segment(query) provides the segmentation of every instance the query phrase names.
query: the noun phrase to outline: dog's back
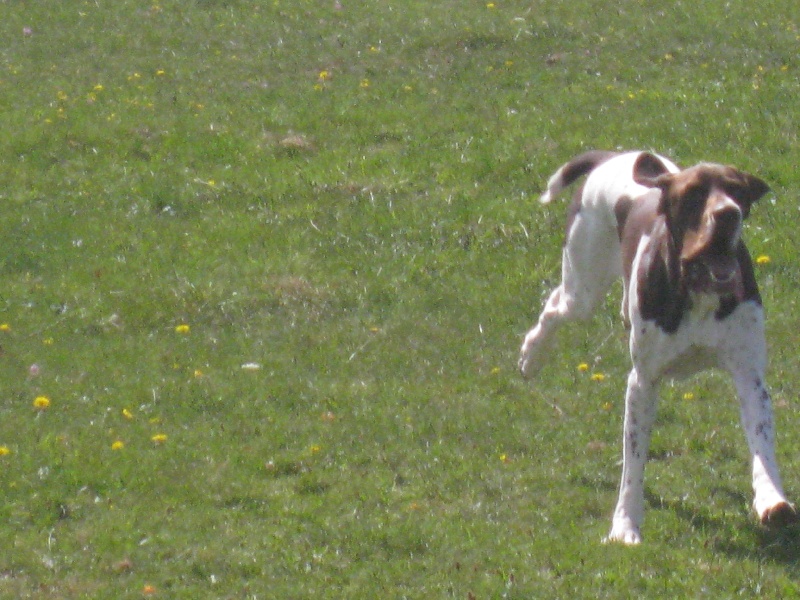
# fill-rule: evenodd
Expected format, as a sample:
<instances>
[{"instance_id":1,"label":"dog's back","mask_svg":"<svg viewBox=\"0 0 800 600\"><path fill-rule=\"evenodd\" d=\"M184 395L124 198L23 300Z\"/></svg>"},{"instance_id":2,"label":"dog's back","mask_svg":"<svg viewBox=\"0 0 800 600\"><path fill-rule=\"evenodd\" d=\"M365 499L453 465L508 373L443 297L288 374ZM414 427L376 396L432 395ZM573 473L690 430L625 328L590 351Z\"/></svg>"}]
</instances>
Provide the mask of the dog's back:
<instances>
[{"instance_id":1,"label":"dog's back","mask_svg":"<svg viewBox=\"0 0 800 600\"><path fill-rule=\"evenodd\" d=\"M626 197L633 199L644 193L649 189L636 183L634 179L635 171L640 175L654 176L664 172L676 172L680 169L667 158L638 151L621 153L610 151L589 151L578 156L561 166L548 181L547 189L540 198L540 203L547 204L559 193L585 175L587 179L583 189L583 198L575 198L584 204L591 203L593 199L606 198L611 205L615 204L619 198Z\"/></svg>"},{"instance_id":2,"label":"dog's back","mask_svg":"<svg viewBox=\"0 0 800 600\"><path fill-rule=\"evenodd\" d=\"M601 164L620 154L612 151L589 151L574 158L560 167L551 177L548 182L547 188L540 198L540 202L544 204L549 203L558 193L581 177L589 173Z\"/></svg>"}]
</instances>

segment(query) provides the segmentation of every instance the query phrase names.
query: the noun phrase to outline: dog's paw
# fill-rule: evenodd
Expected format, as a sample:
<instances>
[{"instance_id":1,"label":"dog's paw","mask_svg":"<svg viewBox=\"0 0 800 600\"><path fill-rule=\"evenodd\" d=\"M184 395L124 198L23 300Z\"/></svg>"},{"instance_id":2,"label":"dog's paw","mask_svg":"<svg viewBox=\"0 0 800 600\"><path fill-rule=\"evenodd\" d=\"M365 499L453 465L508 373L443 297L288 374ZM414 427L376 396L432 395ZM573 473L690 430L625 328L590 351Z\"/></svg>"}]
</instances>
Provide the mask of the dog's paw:
<instances>
[{"instance_id":1,"label":"dog's paw","mask_svg":"<svg viewBox=\"0 0 800 600\"><path fill-rule=\"evenodd\" d=\"M541 366L537 359L538 353L534 347L527 343L522 346L518 363L518 367L521 374L524 378L529 379L535 376L540 370Z\"/></svg>"},{"instance_id":2,"label":"dog's paw","mask_svg":"<svg viewBox=\"0 0 800 600\"><path fill-rule=\"evenodd\" d=\"M601 541L605 544L616 543L630 546L640 544L642 540L639 528L626 519L625 521L613 522L611 532Z\"/></svg>"},{"instance_id":3,"label":"dog's paw","mask_svg":"<svg viewBox=\"0 0 800 600\"><path fill-rule=\"evenodd\" d=\"M528 355L522 354L518 362L518 367L521 374L525 379L532 379L540 370L541 366Z\"/></svg>"},{"instance_id":4,"label":"dog's paw","mask_svg":"<svg viewBox=\"0 0 800 600\"><path fill-rule=\"evenodd\" d=\"M796 509L786 501L778 503L762 512L760 516L760 520L762 525L769 528L782 528L794 524L798 522L798 515Z\"/></svg>"},{"instance_id":5,"label":"dog's paw","mask_svg":"<svg viewBox=\"0 0 800 600\"><path fill-rule=\"evenodd\" d=\"M529 373L530 369L530 362L528 358L525 354L522 354L518 361L518 368L522 376L526 379L530 377Z\"/></svg>"}]
</instances>

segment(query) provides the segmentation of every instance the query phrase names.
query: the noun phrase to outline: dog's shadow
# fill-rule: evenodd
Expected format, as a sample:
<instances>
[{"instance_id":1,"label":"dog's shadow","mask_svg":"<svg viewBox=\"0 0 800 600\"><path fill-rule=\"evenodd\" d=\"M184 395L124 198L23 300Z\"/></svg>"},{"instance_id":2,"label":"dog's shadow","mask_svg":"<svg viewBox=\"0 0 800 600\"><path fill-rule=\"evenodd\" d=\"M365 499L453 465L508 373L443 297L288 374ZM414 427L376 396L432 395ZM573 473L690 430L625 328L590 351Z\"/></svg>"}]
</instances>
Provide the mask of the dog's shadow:
<instances>
[{"instance_id":1,"label":"dog's shadow","mask_svg":"<svg viewBox=\"0 0 800 600\"><path fill-rule=\"evenodd\" d=\"M782 565L796 576L800 575L800 522L778 528L770 528L760 525L751 514L734 517L727 515L721 518L712 516L695 505L682 500L669 500L646 491L645 496L647 503L652 509L669 511L688 523L695 530L703 534L706 539L706 544L717 551L736 558ZM713 495L727 495L737 504L747 506L750 500L745 494L722 488L718 488L713 491Z\"/></svg>"}]
</instances>

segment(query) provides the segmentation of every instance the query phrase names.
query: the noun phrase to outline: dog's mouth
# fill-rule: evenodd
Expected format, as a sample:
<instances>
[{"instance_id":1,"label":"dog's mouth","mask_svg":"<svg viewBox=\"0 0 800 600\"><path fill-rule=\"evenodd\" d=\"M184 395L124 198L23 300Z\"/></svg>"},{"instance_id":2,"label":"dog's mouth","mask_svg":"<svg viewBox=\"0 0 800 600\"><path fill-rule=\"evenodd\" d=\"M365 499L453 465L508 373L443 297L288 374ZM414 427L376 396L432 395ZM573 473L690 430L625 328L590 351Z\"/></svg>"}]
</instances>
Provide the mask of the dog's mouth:
<instances>
[{"instance_id":1,"label":"dog's mouth","mask_svg":"<svg viewBox=\"0 0 800 600\"><path fill-rule=\"evenodd\" d=\"M699 293L714 294L722 296L733 296L740 298L743 294L743 288L740 268L736 256L718 255L700 256L684 265L685 280L689 290Z\"/></svg>"}]
</instances>

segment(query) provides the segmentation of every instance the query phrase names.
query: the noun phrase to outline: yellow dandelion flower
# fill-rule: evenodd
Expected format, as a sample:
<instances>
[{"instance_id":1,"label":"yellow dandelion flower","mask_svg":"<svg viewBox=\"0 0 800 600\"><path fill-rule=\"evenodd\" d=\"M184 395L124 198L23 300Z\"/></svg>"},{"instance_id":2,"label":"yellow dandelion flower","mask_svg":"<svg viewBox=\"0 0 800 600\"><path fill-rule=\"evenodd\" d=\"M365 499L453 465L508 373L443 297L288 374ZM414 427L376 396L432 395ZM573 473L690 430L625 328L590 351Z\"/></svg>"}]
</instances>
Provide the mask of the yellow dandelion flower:
<instances>
[{"instance_id":1,"label":"yellow dandelion flower","mask_svg":"<svg viewBox=\"0 0 800 600\"><path fill-rule=\"evenodd\" d=\"M156 75L159 76L161 76L165 75L165 70L163 69L159 69L156 71Z\"/></svg>"},{"instance_id":2,"label":"yellow dandelion flower","mask_svg":"<svg viewBox=\"0 0 800 600\"><path fill-rule=\"evenodd\" d=\"M496 7L495 3L491 2L489 3L487 3L486 6L489 9L493 9Z\"/></svg>"},{"instance_id":3,"label":"yellow dandelion flower","mask_svg":"<svg viewBox=\"0 0 800 600\"><path fill-rule=\"evenodd\" d=\"M601 373L597 372L599 373L593 373L591 376L591 380L594 381L600 382L604 381L605 377L606 377L605 374Z\"/></svg>"},{"instance_id":4,"label":"yellow dandelion flower","mask_svg":"<svg viewBox=\"0 0 800 600\"><path fill-rule=\"evenodd\" d=\"M694 393L690 392L687 392L683 394L683 399L689 401L693 400L695 398Z\"/></svg>"},{"instance_id":5,"label":"yellow dandelion flower","mask_svg":"<svg viewBox=\"0 0 800 600\"><path fill-rule=\"evenodd\" d=\"M11 451L8 447L3 445L4 446L0 446L0 457L4 456L8 456L11 452Z\"/></svg>"},{"instance_id":6,"label":"yellow dandelion flower","mask_svg":"<svg viewBox=\"0 0 800 600\"><path fill-rule=\"evenodd\" d=\"M122 411L122 413L123 417L128 420L132 420L134 418L133 414L129 409L125 408Z\"/></svg>"},{"instance_id":7,"label":"yellow dandelion flower","mask_svg":"<svg viewBox=\"0 0 800 600\"><path fill-rule=\"evenodd\" d=\"M33 404L34 408L40 411L43 411L50 407L51 402L47 396L38 396L34 399Z\"/></svg>"},{"instance_id":8,"label":"yellow dandelion flower","mask_svg":"<svg viewBox=\"0 0 800 600\"><path fill-rule=\"evenodd\" d=\"M160 433L156 434L151 437L151 441L155 443L156 444L161 444L167 441L168 437L166 434Z\"/></svg>"},{"instance_id":9,"label":"yellow dandelion flower","mask_svg":"<svg viewBox=\"0 0 800 600\"><path fill-rule=\"evenodd\" d=\"M117 440L112 443L111 448L111 449L115 451L120 450L124 448L124 442Z\"/></svg>"},{"instance_id":10,"label":"yellow dandelion flower","mask_svg":"<svg viewBox=\"0 0 800 600\"><path fill-rule=\"evenodd\" d=\"M10 325L7 323L4 323L0 324L0 331L3 332L9 332L11 329Z\"/></svg>"},{"instance_id":11,"label":"yellow dandelion flower","mask_svg":"<svg viewBox=\"0 0 800 600\"><path fill-rule=\"evenodd\" d=\"M756 264L761 265L765 265L770 263L771 262L771 258L767 255L761 255L756 258Z\"/></svg>"},{"instance_id":12,"label":"yellow dandelion flower","mask_svg":"<svg viewBox=\"0 0 800 600\"><path fill-rule=\"evenodd\" d=\"M97 92L102 91L104 90L104 86L102 84L98 84L94 86L93 90Z\"/></svg>"},{"instance_id":13,"label":"yellow dandelion flower","mask_svg":"<svg viewBox=\"0 0 800 600\"><path fill-rule=\"evenodd\" d=\"M310 446L309 450L311 454L316 454L320 452L321 451L321 447L319 445L313 444L315 445Z\"/></svg>"},{"instance_id":14,"label":"yellow dandelion flower","mask_svg":"<svg viewBox=\"0 0 800 600\"><path fill-rule=\"evenodd\" d=\"M330 75L329 71L325 70L321 70L318 75L318 79L321 81L325 81L329 79Z\"/></svg>"},{"instance_id":15,"label":"yellow dandelion flower","mask_svg":"<svg viewBox=\"0 0 800 600\"><path fill-rule=\"evenodd\" d=\"M491 374L494 375L501 373L501 368L499 367L495 367L491 369Z\"/></svg>"},{"instance_id":16,"label":"yellow dandelion flower","mask_svg":"<svg viewBox=\"0 0 800 600\"><path fill-rule=\"evenodd\" d=\"M361 88L368 88L370 85L370 83L369 79L365 79L367 78L361 80L360 85Z\"/></svg>"},{"instance_id":17,"label":"yellow dandelion flower","mask_svg":"<svg viewBox=\"0 0 800 600\"><path fill-rule=\"evenodd\" d=\"M188 334L190 331L190 326L187 324L180 324L175 327L175 332L181 334Z\"/></svg>"},{"instance_id":18,"label":"yellow dandelion flower","mask_svg":"<svg viewBox=\"0 0 800 600\"><path fill-rule=\"evenodd\" d=\"M581 363L577 366L577 370L581 372L585 372L589 370L589 365L586 363Z\"/></svg>"},{"instance_id":19,"label":"yellow dandelion flower","mask_svg":"<svg viewBox=\"0 0 800 600\"><path fill-rule=\"evenodd\" d=\"M193 373L194 377L197 378L202 378L204 375L203 371L199 369L195 369Z\"/></svg>"}]
</instances>

